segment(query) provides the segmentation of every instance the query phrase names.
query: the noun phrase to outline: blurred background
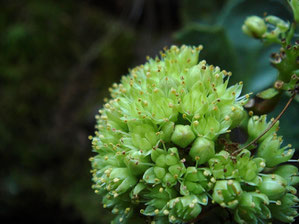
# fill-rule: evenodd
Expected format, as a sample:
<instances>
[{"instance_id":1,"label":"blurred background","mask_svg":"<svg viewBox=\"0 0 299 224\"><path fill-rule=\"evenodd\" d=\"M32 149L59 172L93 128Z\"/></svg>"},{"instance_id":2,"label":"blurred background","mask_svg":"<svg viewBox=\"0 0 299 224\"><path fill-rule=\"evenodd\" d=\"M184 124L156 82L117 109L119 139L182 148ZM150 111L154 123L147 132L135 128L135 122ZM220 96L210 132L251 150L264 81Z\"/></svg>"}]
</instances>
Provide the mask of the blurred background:
<instances>
[{"instance_id":1,"label":"blurred background","mask_svg":"<svg viewBox=\"0 0 299 224\"><path fill-rule=\"evenodd\" d=\"M119 82L121 76L128 73L128 69L145 62L146 55L155 56L163 47L173 44L204 44L204 49L200 56L210 64L218 65L222 68L233 72L232 83L244 80L245 86L244 92L257 92L271 85L276 77L276 70L270 66L269 55L278 49L278 46L265 47L259 41L253 40L242 33L241 26L245 18L252 14L261 16L265 13L277 15L287 20L291 20L292 16L284 0L100 0L0 0L0 223L52 223L109 223L110 213L102 208L100 198L91 189L90 163L88 159L92 154L88 136L93 134L95 121L94 116L102 106L104 97L109 97L107 89L115 82ZM299 110L299 105L294 101L281 121L281 129L286 143L291 143L298 148L298 120L295 115ZM281 103L272 114L277 115L288 98L284 97Z\"/></svg>"}]
</instances>

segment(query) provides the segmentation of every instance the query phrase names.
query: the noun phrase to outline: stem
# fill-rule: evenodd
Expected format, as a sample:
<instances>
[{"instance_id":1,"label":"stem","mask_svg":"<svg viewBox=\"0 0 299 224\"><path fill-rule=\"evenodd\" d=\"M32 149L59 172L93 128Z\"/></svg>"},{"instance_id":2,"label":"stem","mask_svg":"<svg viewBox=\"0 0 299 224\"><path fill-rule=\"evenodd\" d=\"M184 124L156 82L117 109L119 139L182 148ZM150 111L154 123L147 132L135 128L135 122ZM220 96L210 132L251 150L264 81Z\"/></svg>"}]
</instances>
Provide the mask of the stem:
<instances>
[{"instance_id":1,"label":"stem","mask_svg":"<svg viewBox=\"0 0 299 224\"><path fill-rule=\"evenodd\" d=\"M266 128L264 132L255 139L248 144L243 147L239 149L232 153L234 154L231 155L234 155L246 148L247 148L251 145L255 143L261 138L272 128L285 112L286 110L289 106L292 101L295 97L296 95L296 91L294 91L291 97L283 109L280 113L273 121L268 127L269 128Z\"/></svg>"}]
</instances>

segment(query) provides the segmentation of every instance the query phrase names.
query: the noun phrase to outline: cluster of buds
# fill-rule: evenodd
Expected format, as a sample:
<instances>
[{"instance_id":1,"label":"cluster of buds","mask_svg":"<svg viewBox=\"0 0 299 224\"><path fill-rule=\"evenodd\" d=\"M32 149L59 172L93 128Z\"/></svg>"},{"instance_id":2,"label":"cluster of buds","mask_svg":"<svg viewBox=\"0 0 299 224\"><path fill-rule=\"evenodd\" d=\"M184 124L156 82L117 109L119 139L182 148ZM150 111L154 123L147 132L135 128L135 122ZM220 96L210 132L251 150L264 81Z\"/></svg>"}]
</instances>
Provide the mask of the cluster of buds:
<instances>
[{"instance_id":1,"label":"cluster of buds","mask_svg":"<svg viewBox=\"0 0 299 224\"><path fill-rule=\"evenodd\" d=\"M296 28L299 22L299 0L288 0L289 7L293 14L293 22L286 21L274 15L267 15L263 18L254 15L246 18L242 27L243 32L247 35L254 38L259 39L268 44L274 43L282 45L279 51L271 55L271 63L278 71L278 76L276 81L272 87L257 94L258 97L267 100L271 99L278 95L283 91L293 91L298 89L299 69L298 71L299 42L294 40Z\"/></svg>"},{"instance_id":2,"label":"cluster of buds","mask_svg":"<svg viewBox=\"0 0 299 224\"><path fill-rule=\"evenodd\" d=\"M110 90L111 98L96 116L97 122L95 135L91 137L93 150L96 154L91 160L95 194L102 195L104 207L111 208L116 217L113 223L125 223L138 215L143 216L153 223L184 223L209 217L202 214L216 207L230 213L237 223L258 223L275 219L285 222L291 222L297 215L295 207L297 202L295 185L299 182L298 169L292 165L280 165L292 157L294 150L288 150L284 147L280 148L282 141L276 134L277 126L273 127L264 137L260 138L256 147L241 150L235 153L241 147L231 139L230 131L238 127L248 115L243 108L250 95L241 96L242 83L231 86L228 83L231 73L209 64L205 61L197 62L202 46L194 47L185 46L179 47L174 46L161 52L161 58L149 59L147 63L131 70L129 75L123 77L120 84L114 84ZM249 119L248 128L249 141L261 134L268 127L265 116L259 117L254 116Z\"/></svg>"},{"instance_id":3,"label":"cluster of buds","mask_svg":"<svg viewBox=\"0 0 299 224\"><path fill-rule=\"evenodd\" d=\"M263 18L256 16L251 16L246 19L243 26L242 27L243 32L249 36L269 42L274 42L281 43L280 39L284 38L286 37L285 33L290 29L290 23L286 22L278 17L271 15L264 18Z\"/></svg>"}]
</instances>

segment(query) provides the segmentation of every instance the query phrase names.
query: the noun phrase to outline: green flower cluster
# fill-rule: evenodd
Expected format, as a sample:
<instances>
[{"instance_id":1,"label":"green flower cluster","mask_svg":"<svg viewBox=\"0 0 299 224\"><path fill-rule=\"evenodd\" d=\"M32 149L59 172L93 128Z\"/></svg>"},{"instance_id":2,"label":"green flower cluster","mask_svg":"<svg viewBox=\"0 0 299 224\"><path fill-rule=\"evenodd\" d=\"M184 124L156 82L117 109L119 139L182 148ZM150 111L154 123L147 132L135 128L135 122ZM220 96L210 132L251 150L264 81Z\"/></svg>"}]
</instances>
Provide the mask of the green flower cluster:
<instances>
[{"instance_id":1,"label":"green flower cluster","mask_svg":"<svg viewBox=\"0 0 299 224\"><path fill-rule=\"evenodd\" d=\"M247 123L248 116L243 107L250 95L241 96L242 83L228 87L228 83L231 73L208 64L204 61L198 62L198 56L203 47L173 46L162 53L160 58L148 59L147 63L131 70L129 75L122 78L121 84L114 84L110 90L111 98L96 117L97 121L95 136L91 137L93 149L96 155L91 158L95 193L102 195L104 207L111 208L116 217L113 223L126 223L137 213L153 223L184 223L201 218L201 214L211 210L218 205L233 216L237 223L261 223L275 219L285 222L292 222L297 215L295 207L298 200L294 186L299 182L298 169L291 165L279 165L291 159L294 151L281 146L282 140L276 133L277 126L273 127L258 143L258 147L245 149L233 154L239 148L237 143L233 142L230 134L231 130L238 127L243 123L248 129L249 141L260 135L268 127L265 116L252 116Z\"/></svg>"},{"instance_id":2,"label":"green flower cluster","mask_svg":"<svg viewBox=\"0 0 299 224\"><path fill-rule=\"evenodd\" d=\"M256 16L251 16L246 19L243 26L242 27L243 32L249 36L260 39L261 38L267 41L272 42L280 42L279 38L282 36L289 30L290 26L289 22L286 22L278 17L271 15L264 18L264 19L260 17ZM271 30L269 29L272 28Z\"/></svg>"}]
</instances>

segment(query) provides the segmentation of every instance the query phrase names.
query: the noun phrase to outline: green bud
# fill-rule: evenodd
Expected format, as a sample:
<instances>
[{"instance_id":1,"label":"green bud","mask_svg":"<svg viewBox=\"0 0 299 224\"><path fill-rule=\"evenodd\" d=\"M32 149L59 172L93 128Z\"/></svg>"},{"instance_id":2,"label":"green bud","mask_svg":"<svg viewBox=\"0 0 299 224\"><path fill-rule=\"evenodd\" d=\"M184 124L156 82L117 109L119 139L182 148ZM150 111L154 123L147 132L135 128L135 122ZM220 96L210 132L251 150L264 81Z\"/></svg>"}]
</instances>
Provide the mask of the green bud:
<instances>
[{"instance_id":1,"label":"green bud","mask_svg":"<svg viewBox=\"0 0 299 224\"><path fill-rule=\"evenodd\" d=\"M243 108L244 107L239 106L235 106L232 108L234 108L229 115L228 115L232 122L230 128L232 129L240 125L241 121L243 120L246 115L246 113Z\"/></svg>"},{"instance_id":2,"label":"green bud","mask_svg":"<svg viewBox=\"0 0 299 224\"><path fill-rule=\"evenodd\" d=\"M263 34L267 31L267 27L263 19L257 16L249 16L245 21L243 26L242 27L243 32L249 36L256 38L262 38Z\"/></svg>"},{"instance_id":3,"label":"green bud","mask_svg":"<svg viewBox=\"0 0 299 224\"><path fill-rule=\"evenodd\" d=\"M195 138L195 136L190 126L188 125L177 125L176 124L175 129L172 135L171 140L173 143L183 148L187 147Z\"/></svg>"},{"instance_id":4,"label":"green bud","mask_svg":"<svg viewBox=\"0 0 299 224\"><path fill-rule=\"evenodd\" d=\"M215 155L215 149L214 142L203 137L198 137L194 142L190 150L189 154L192 158L198 162L198 164L202 164L206 163L209 159Z\"/></svg>"},{"instance_id":5,"label":"green bud","mask_svg":"<svg viewBox=\"0 0 299 224\"><path fill-rule=\"evenodd\" d=\"M277 168L274 172L276 174L282 177L286 180L287 180L288 185L295 186L299 183L298 169L297 167L292 165L286 164L287 165L282 165Z\"/></svg>"},{"instance_id":6,"label":"green bud","mask_svg":"<svg viewBox=\"0 0 299 224\"><path fill-rule=\"evenodd\" d=\"M165 123L162 127L161 132L161 139L165 142L167 143L171 141L171 137L174 130L175 124L174 122L169 122Z\"/></svg>"},{"instance_id":7,"label":"green bud","mask_svg":"<svg viewBox=\"0 0 299 224\"><path fill-rule=\"evenodd\" d=\"M157 166L162 167L166 167L167 166L166 161L166 155L162 155L164 154L161 155L157 158L155 162Z\"/></svg>"},{"instance_id":8,"label":"green bud","mask_svg":"<svg viewBox=\"0 0 299 224\"><path fill-rule=\"evenodd\" d=\"M142 192L146 187L147 186L143 183L138 183L133 189L130 193L130 198L133 199L138 198L141 191Z\"/></svg>"},{"instance_id":9,"label":"green bud","mask_svg":"<svg viewBox=\"0 0 299 224\"><path fill-rule=\"evenodd\" d=\"M174 101L171 99L164 97L163 98L163 94L158 94L154 93L152 97L151 114L155 116L153 116L154 123L159 123L157 124L164 123L166 118L166 120L176 121L177 120L178 112L176 107L174 106L168 106L174 104Z\"/></svg>"},{"instance_id":10,"label":"green bud","mask_svg":"<svg viewBox=\"0 0 299 224\"><path fill-rule=\"evenodd\" d=\"M162 181L158 179L157 178L155 172L154 171L154 167L150 167L152 168L148 168L145 172L143 176L143 180L147 183L152 184L159 183ZM157 182L156 179L158 180Z\"/></svg>"},{"instance_id":11,"label":"green bud","mask_svg":"<svg viewBox=\"0 0 299 224\"><path fill-rule=\"evenodd\" d=\"M151 153L151 158L153 162L156 162L157 158L161 155L166 155L166 152L163 150L159 148L152 150Z\"/></svg>"},{"instance_id":12,"label":"green bud","mask_svg":"<svg viewBox=\"0 0 299 224\"><path fill-rule=\"evenodd\" d=\"M222 181L217 181L213 191L213 195L212 196L213 200L219 204L223 207L227 207L233 209L238 205L238 198L242 191L240 183L238 181L230 180L220 180Z\"/></svg>"},{"instance_id":13,"label":"green bud","mask_svg":"<svg viewBox=\"0 0 299 224\"><path fill-rule=\"evenodd\" d=\"M166 170L164 168L160 167L154 167L154 173L157 178L161 179L165 176L166 172Z\"/></svg>"},{"instance_id":14,"label":"green bud","mask_svg":"<svg viewBox=\"0 0 299 224\"><path fill-rule=\"evenodd\" d=\"M177 179L170 173L168 173L164 176L163 181L163 186L169 186L167 187L173 186L177 183Z\"/></svg>"},{"instance_id":15,"label":"green bud","mask_svg":"<svg viewBox=\"0 0 299 224\"><path fill-rule=\"evenodd\" d=\"M264 176L262 178L262 181L259 186L258 185L260 191L269 197L269 199L274 200L278 199L284 195L286 191L287 182L285 179L278 175L274 174L270 175Z\"/></svg>"}]
</instances>

